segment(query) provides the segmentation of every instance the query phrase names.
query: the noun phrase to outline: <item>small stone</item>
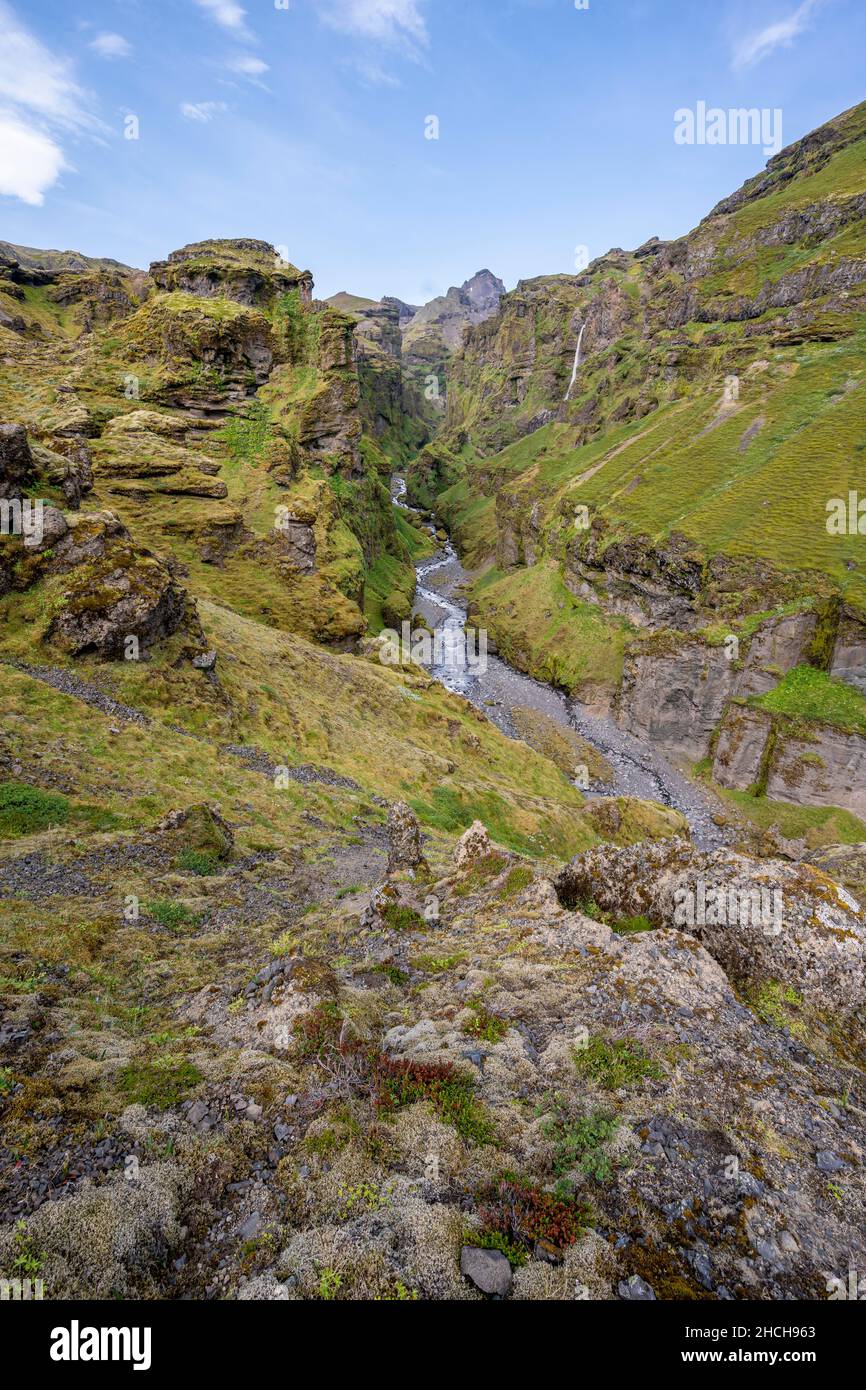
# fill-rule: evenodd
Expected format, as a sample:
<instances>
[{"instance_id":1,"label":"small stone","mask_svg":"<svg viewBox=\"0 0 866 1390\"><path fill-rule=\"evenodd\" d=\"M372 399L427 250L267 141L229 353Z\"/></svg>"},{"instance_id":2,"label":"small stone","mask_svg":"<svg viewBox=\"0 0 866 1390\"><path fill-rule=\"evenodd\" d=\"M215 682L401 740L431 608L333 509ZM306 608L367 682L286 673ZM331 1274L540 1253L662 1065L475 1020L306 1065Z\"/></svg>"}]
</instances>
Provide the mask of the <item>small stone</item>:
<instances>
[{"instance_id":1,"label":"small stone","mask_svg":"<svg viewBox=\"0 0 866 1390\"><path fill-rule=\"evenodd\" d=\"M822 1172L829 1173L835 1173L844 1169L845 1165L844 1161L837 1156L833 1151L826 1150L824 1151L819 1151L816 1156L816 1162L818 1167Z\"/></svg>"},{"instance_id":2,"label":"small stone","mask_svg":"<svg viewBox=\"0 0 866 1390\"><path fill-rule=\"evenodd\" d=\"M484 1293L505 1298L511 1290L513 1277L509 1261L500 1251L468 1246L463 1246L460 1261L462 1274Z\"/></svg>"},{"instance_id":3,"label":"small stone","mask_svg":"<svg viewBox=\"0 0 866 1390\"><path fill-rule=\"evenodd\" d=\"M199 1126L208 1116L208 1111L207 1107L202 1101L198 1100L193 1103L187 1113L187 1118L193 1126Z\"/></svg>"},{"instance_id":4,"label":"small stone","mask_svg":"<svg viewBox=\"0 0 866 1390\"><path fill-rule=\"evenodd\" d=\"M256 1238L261 1229L261 1218L258 1211L254 1211L244 1222L238 1229L237 1233L240 1239L248 1241Z\"/></svg>"},{"instance_id":5,"label":"small stone","mask_svg":"<svg viewBox=\"0 0 866 1390\"><path fill-rule=\"evenodd\" d=\"M246 1108L246 1117L251 1120L256 1121L262 1117L263 1109L260 1105L250 1102Z\"/></svg>"},{"instance_id":6,"label":"small stone","mask_svg":"<svg viewBox=\"0 0 866 1390\"><path fill-rule=\"evenodd\" d=\"M628 1280L619 1282L618 1289L621 1298L628 1301L656 1301L656 1296L652 1288L639 1275L633 1275Z\"/></svg>"},{"instance_id":7,"label":"small stone","mask_svg":"<svg viewBox=\"0 0 866 1390\"><path fill-rule=\"evenodd\" d=\"M210 671L214 669L217 659L217 654L215 650L210 650L193 658L192 664L195 669L205 671Z\"/></svg>"}]
</instances>

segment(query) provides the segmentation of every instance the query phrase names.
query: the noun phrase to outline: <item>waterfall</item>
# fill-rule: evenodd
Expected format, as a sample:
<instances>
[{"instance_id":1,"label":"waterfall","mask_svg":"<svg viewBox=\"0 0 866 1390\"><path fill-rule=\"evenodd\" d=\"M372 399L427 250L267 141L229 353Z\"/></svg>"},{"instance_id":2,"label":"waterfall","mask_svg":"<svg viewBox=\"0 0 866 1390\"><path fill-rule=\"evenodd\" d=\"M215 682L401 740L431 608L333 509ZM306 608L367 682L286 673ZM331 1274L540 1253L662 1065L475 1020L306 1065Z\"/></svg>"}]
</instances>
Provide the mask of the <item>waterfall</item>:
<instances>
[{"instance_id":1,"label":"waterfall","mask_svg":"<svg viewBox=\"0 0 866 1390\"><path fill-rule=\"evenodd\" d=\"M578 337L571 379L564 399L567 403L569 400L571 391L575 382L579 365L582 338L587 324L584 322L581 327Z\"/></svg>"}]
</instances>

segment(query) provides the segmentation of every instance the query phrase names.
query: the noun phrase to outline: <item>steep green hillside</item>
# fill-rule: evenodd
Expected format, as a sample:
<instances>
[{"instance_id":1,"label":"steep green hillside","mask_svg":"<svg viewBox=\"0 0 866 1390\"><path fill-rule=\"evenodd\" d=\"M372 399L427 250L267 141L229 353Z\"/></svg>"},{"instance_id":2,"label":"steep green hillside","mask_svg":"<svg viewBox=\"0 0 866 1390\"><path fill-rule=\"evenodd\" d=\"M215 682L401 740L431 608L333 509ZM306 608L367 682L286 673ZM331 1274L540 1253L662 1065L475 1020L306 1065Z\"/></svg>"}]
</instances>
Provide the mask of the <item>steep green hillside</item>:
<instances>
[{"instance_id":1,"label":"steep green hillside","mask_svg":"<svg viewBox=\"0 0 866 1390\"><path fill-rule=\"evenodd\" d=\"M781 570L817 570L859 605L866 603L866 573L860 536L828 534L827 503L846 496L863 476L862 422L866 407L866 105L860 105L786 150L679 242L650 242L634 253L610 252L581 276L553 276L525 282L503 299L499 315L472 330L450 369L447 423L439 449L450 445L453 463L442 484L465 475L463 505L445 504L477 561L479 547L494 551L488 516L476 499L496 499L500 551L512 549L513 520L532 513L535 541L556 555L580 505L604 535L639 534L654 544L682 532L706 558L717 554L761 560ZM421 499L429 499L431 468L422 452L410 486ZM576 342L582 326L581 361L569 393Z\"/></svg>"}]
</instances>

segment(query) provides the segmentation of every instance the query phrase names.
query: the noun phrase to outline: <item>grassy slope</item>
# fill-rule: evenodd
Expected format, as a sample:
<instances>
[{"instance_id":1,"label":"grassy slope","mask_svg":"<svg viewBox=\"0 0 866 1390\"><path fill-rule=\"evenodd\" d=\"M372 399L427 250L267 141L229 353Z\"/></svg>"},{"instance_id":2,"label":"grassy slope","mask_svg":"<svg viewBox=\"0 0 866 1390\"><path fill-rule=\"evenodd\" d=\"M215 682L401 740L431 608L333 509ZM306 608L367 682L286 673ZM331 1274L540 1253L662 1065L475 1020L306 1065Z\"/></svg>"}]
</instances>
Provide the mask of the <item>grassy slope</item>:
<instances>
[{"instance_id":1,"label":"grassy slope","mask_svg":"<svg viewBox=\"0 0 866 1390\"><path fill-rule=\"evenodd\" d=\"M583 362L565 420L533 432L465 471L458 508L470 548L493 547L491 496L503 487L517 493L524 507L539 502L544 525L584 504L615 527L661 539L675 529L693 538L707 552L765 558L782 569L821 570L851 599L866 607L866 571L859 537L827 534L827 503L862 482L865 444L862 427L866 406L866 310L861 283L847 295L844 315L819 298L806 300L811 318L801 333L778 330L788 311L773 308L757 318L724 322L727 306L739 295L753 296L791 271L832 269L845 258L862 261L866 255L866 226L861 218L823 240L814 236L792 244L763 245L760 234L786 216L822 202L834 205L866 191L866 103L832 123L850 142L824 160L802 157L793 177L720 218L712 216L690 236L695 262L705 248L709 259L689 285L694 301L710 321L693 320L674 330L664 324L666 282L647 280L639 261L622 270L602 268L583 289L570 277L549 278L546 298L532 315L499 321L499 349L514 365L530 364L525 400L510 414L516 430L542 406L556 406L550 374L565 369L551 356L551 322L570 323L576 310L585 318L605 282L631 297L646 282L648 339L630 324L620 340ZM450 423L474 435L499 388L495 357L483 350L477 368L458 363ZM589 404L603 411L600 430L576 448L572 424ZM639 418L627 419L627 404L642 390L655 392L659 400ZM740 397L733 410L721 409L724 378L732 372L740 376ZM670 350L677 365L672 375L665 367ZM548 396L537 394L544 379Z\"/></svg>"}]
</instances>

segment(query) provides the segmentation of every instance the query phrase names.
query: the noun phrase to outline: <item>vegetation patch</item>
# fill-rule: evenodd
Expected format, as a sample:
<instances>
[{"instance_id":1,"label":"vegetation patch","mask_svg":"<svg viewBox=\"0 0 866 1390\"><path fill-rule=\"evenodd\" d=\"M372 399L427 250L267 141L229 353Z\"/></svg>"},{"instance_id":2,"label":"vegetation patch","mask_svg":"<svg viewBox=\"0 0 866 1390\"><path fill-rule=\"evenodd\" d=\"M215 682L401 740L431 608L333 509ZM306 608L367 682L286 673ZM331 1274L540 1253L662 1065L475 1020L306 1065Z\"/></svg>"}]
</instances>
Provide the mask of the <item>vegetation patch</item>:
<instances>
[{"instance_id":1,"label":"vegetation patch","mask_svg":"<svg viewBox=\"0 0 866 1390\"><path fill-rule=\"evenodd\" d=\"M384 910L382 914L384 922L388 928L398 931L407 931L424 930L426 926L424 919L417 911L407 905L396 903L390 903Z\"/></svg>"},{"instance_id":2,"label":"vegetation patch","mask_svg":"<svg viewBox=\"0 0 866 1390\"><path fill-rule=\"evenodd\" d=\"M768 711L813 722L822 723L850 732L866 734L866 698L854 687L811 666L801 665L788 672L773 690L750 699L749 704Z\"/></svg>"},{"instance_id":3,"label":"vegetation patch","mask_svg":"<svg viewBox=\"0 0 866 1390\"><path fill-rule=\"evenodd\" d=\"M64 824L69 819L70 805L68 798L58 794L48 793L26 784L10 781L0 785L0 838L6 839L26 836L51 827Z\"/></svg>"},{"instance_id":4,"label":"vegetation patch","mask_svg":"<svg viewBox=\"0 0 866 1390\"><path fill-rule=\"evenodd\" d=\"M596 1109L589 1115L575 1119L568 1117L561 1107L557 1107L555 1114L543 1124L543 1132L554 1144L554 1173L561 1178L576 1167L587 1176L600 1183L608 1182L614 1171L614 1161L605 1150L605 1145L614 1138L620 1126L619 1118L606 1110Z\"/></svg>"},{"instance_id":5,"label":"vegetation patch","mask_svg":"<svg viewBox=\"0 0 866 1390\"><path fill-rule=\"evenodd\" d=\"M468 1006L473 1012L473 1018L464 1026L463 1031L472 1037L494 1044L502 1040L508 1031L509 1025L506 1020L488 1011L480 999L469 1001Z\"/></svg>"},{"instance_id":6,"label":"vegetation patch","mask_svg":"<svg viewBox=\"0 0 866 1390\"><path fill-rule=\"evenodd\" d=\"M327 1000L320 1003L307 1014L296 1020L293 1029L298 1051L302 1058L321 1058L329 1051L338 1047L343 1021L339 1008L333 1000Z\"/></svg>"},{"instance_id":7,"label":"vegetation patch","mask_svg":"<svg viewBox=\"0 0 866 1390\"><path fill-rule=\"evenodd\" d=\"M120 1085L130 1102L160 1109L167 1109L179 1103L191 1088L199 1084L203 1078L197 1067L185 1057L175 1054L167 1054L149 1061L135 1062L124 1068L120 1074Z\"/></svg>"},{"instance_id":8,"label":"vegetation patch","mask_svg":"<svg viewBox=\"0 0 866 1390\"><path fill-rule=\"evenodd\" d=\"M654 930L654 925L644 914L638 914L622 918L610 923L612 930L619 935L632 935Z\"/></svg>"},{"instance_id":9,"label":"vegetation patch","mask_svg":"<svg viewBox=\"0 0 866 1390\"><path fill-rule=\"evenodd\" d=\"M428 1101L443 1121L453 1126L466 1142L481 1145L491 1142L494 1137L494 1127L476 1097L473 1079L450 1063L421 1062L389 1058L383 1054L377 1059L374 1077L374 1098L377 1109L388 1112L422 1101Z\"/></svg>"},{"instance_id":10,"label":"vegetation patch","mask_svg":"<svg viewBox=\"0 0 866 1390\"><path fill-rule=\"evenodd\" d=\"M572 1198L555 1195L514 1174L504 1173L477 1194L477 1210L482 1222L482 1240L472 1242L503 1250L513 1264L515 1252L533 1253L538 1243L558 1251L574 1244L587 1228L589 1212L586 1206Z\"/></svg>"},{"instance_id":11,"label":"vegetation patch","mask_svg":"<svg viewBox=\"0 0 866 1390\"><path fill-rule=\"evenodd\" d=\"M778 1029L787 1029L792 1035L802 1038L806 1033L806 1025L802 1015L804 999L793 987L776 980L768 980L758 985L752 986L745 991L746 1000L763 1022Z\"/></svg>"},{"instance_id":12,"label":"vegetation patch","mask_svg":"<svg viewBox=\"0 0 866 1390\"><path fill-rule=\"evenodd\" d=\"M596 1034L589 1038L586 1046L575 1048L572 1054L575 1067L579 1074L606 1090L616 1090L637 1084L645 1079L662 1080L665 1074L663 1068L646 1053L638 1042L626 1039L608 1041Z\"/></svg>"},{"instance_id":13,"label":"vegetation patch","mask_svg":"<svg viewBox=\"0 0 866 1390\"><path fill-rule=\"evenodd\" d=\"M182 871L189 872L201 877L212 876L220 872L220 864L216 855L206 852L189 849L179 854L175 862L176 867Z\"/></svg>"},{"instance_id":14,"label":"vegetation patch","mask_svg":"<svg viewBox=\"0 0 866 1390\"><path fill-rule=\"evenodd\" d=\"M183 903L165 899L160 899L147 904L146 908L148 915L169 931L179 931L182 927L197 925L201 922L201 915L194 912Z\"/></svg>"}]
</instances>

